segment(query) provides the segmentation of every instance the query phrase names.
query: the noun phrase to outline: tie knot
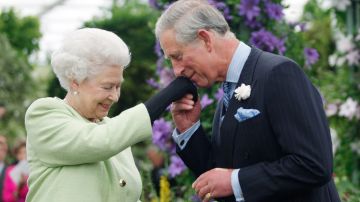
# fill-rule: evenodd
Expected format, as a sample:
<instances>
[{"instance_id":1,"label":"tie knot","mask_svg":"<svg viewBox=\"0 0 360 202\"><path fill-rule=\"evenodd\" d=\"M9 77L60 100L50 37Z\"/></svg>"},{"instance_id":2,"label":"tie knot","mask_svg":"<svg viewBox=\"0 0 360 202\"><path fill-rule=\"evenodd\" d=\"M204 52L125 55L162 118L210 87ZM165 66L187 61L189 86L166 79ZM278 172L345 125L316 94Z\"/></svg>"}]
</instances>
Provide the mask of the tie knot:
<instances>
[{"instance_id":1,"label":"tie knot","mask_svg":"<svg viewBox=\"0 0 360 202\"><path fill-rule=\"evenodd\" d=\"M223 88L224 94L230 94L230 82L226 82L226 80L223 84Z\"/></svg>"}]
</instances>

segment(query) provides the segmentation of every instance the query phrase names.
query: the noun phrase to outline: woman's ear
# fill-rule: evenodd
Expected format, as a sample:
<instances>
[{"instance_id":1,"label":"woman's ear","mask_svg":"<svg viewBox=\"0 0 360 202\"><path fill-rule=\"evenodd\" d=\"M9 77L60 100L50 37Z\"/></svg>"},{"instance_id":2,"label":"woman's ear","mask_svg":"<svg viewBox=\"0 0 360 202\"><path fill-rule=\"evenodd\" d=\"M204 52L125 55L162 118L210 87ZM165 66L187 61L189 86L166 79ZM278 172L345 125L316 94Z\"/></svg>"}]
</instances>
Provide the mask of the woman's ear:
<instances>
[{"instance_id":1,"label":"woman's ear","mask_svg":"<svg viewBox=\"0 0 360 202\"><path fill-rule=\"evenodd\" d=\"M78 91L79 85L77 81L75 80L71 80L70 83L70 91L74 91L72 92L77 91Z\"/></svg>"},{"instance_id":2,"label":"woman's ear","mask_svg":"<svg viewBox=\"0 0 360 202\"><path fill-rule=\"evenodd\" d=\"M199 29L197 33L199 40L200 38L200 41L204 42L205 45L207 50L210 52L212 51L212 33L205 29L200 29L200 31Z\"/></svg>"}]
</instances>

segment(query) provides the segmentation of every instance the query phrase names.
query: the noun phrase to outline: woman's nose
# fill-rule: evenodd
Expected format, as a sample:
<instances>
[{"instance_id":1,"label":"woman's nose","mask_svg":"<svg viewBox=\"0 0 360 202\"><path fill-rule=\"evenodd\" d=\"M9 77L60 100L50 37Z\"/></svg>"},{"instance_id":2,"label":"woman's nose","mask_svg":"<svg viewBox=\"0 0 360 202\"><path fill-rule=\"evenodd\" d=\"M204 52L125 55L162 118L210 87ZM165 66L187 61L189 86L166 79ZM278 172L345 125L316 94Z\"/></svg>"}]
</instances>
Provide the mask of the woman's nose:
<instances>
[{"instance_id":1,"label":"woman's nose","mask_svg":"<svg viewBox=\"0 0 360 202\"><path fill-rule=\"evenodd\" d=\"M109 99L113 101L113 102L117 102L120 96L120 89L114 88L111 92L110 97L109 95Z\"/></svg>"}]
</instances>

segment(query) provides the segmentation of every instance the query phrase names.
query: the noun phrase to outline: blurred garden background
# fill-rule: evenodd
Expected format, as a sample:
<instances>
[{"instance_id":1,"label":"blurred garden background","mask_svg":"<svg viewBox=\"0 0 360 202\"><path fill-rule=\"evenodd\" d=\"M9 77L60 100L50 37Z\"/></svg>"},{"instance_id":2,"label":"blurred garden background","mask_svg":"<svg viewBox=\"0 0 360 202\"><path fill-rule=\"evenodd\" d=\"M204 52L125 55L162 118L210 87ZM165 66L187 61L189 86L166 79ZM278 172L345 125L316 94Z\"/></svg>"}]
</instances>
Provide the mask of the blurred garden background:
<instances>
[{"instance_id":1,"label":"blurred garden background","mask_svg":"<svg viewBox=\"0 0 360 202\"><path fill-rule=\"evenodd\" d=\"M333 176L342 199L346 202L360 201L360 53L360 0L306 0L303 8L294 8L302 11L295 21L287 19L285 13L289 6L289 1L273 0L208 0L211 4L221 10L237 37L246 43L267 51L290 57L300 65L322 94L324 106L330 125L333 144L334 162ZM44 51L40 45L44 32L41 28L41 18L47 13L66 4L67 0L57 0L44 7L36 14L27 15L22 9L9 6L12 0L0 0L0 25L0 134L6 135L10 143L19 137L26 137L24 126L24 113L31 102L40 97L53 96L63 98L65 92L60 86L51 69L49 62L51 51ZM126 0L122 1L108 0L106 4L96 7L97 15L86 20L77 27L95 27L112 31L121 37L128 45L132 54L132 62L124 73L125 81L122 87L120 102L111 110L111 117L149 98L153 93L167 85L174 77L169 62L165 60L162 52L153 32L156 19L172 1L164 0ZM142 201L199 201L191 187L194 178L180 159L175 153L175 146L171 138L173 127L170 114L166 112L163 117L155 122L153 128L153 139L136 145L133 149L138 166L143 178L143 186ZM199 90L202 107L201 122L210 134L213 115L217 103L223 93L219 85L212 88ZM63 12L64 19L70 20L67 15L76 14ZM86 5L86 1L81 5Z\"/></svg>"}]
</instances>

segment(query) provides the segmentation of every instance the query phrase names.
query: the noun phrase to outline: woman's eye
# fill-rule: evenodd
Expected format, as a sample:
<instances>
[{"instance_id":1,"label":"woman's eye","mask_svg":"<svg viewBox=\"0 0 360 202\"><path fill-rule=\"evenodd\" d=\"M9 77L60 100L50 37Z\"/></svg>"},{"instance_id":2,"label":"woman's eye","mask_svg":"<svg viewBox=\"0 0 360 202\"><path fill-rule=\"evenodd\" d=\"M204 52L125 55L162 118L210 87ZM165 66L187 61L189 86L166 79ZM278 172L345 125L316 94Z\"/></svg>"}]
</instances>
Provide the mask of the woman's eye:
<instances>
[{"instance_id":1,"label":"woman's eye","mask_svg":"<svg viewBox=\"0 0 360 202\"><path fill-rule=\"evenodd\" d=\"M103 87L103 89L107 90L111 90L113 88L111 87Z\"/></svg>"}]
</instances>

